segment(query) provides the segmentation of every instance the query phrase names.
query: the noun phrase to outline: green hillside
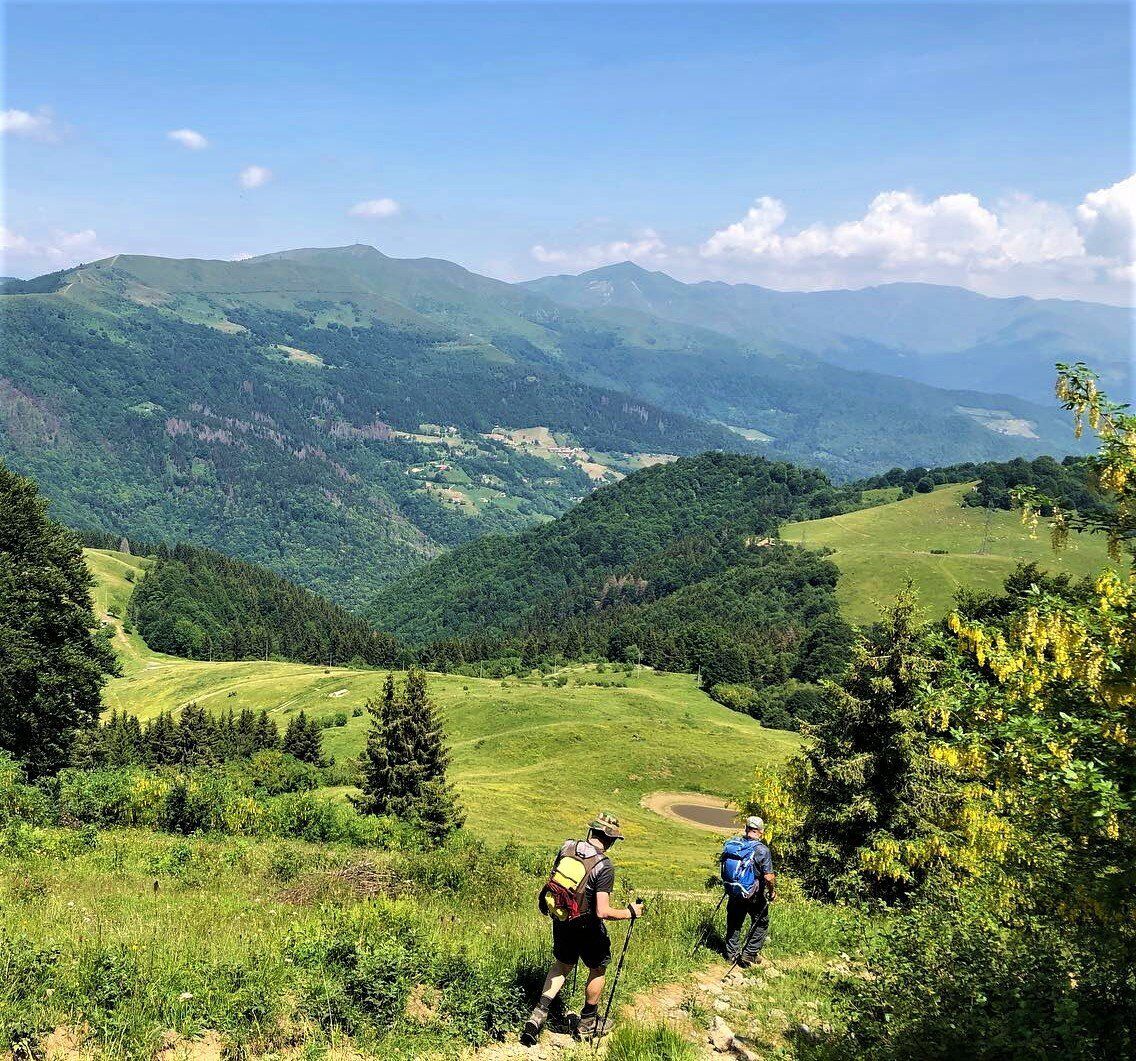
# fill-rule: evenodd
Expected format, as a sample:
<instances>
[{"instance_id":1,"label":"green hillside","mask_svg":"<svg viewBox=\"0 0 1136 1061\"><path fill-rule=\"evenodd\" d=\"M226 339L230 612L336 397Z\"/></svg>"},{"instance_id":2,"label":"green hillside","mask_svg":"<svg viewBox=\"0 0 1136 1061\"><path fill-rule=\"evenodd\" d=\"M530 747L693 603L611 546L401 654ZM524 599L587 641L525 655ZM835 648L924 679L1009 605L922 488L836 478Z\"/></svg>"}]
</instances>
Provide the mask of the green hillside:
<instances>
[{"instance_id":1,"label":"green hillside","mask_svg":"<svg viewBox=\"0 0 1136 1061\"><path fill-rule=\"evenodd\" d=\"M811 548L828 547L841 573L836 592L843 613L850 621L870 622L879 616L878 603L890 601L908 578L914 579L924 605L932 615L946 614L959 587L996 592L1019 561L1035 561L1050 571L1066 571L1077 577L1093 573L1108 561L1101 540L1071 534L1068 550L1055 555L1043 528L1033 539L1015 512L961 506L960 501L974 484L957 484L884 505L832 517L784 525L781 538Z\"/></svg>"},{"instance_id":2,"label":"green hillside","mask_svg":"<svg viewBox=\"0 0 1136 1061\"><path fill-rule=\"evenodd\" d=\"M376 302L373 271L347 251L332 265L200 263L121 257L61 274L54 290L0 296L5 341L0 356L0 459L38 480L57 517L69 525L152 542L180 540L262 564L343 604L359 604L383 583L443 550L486 533L515 530L563 511L630 454L670 454L752 446L722 426L702 422L576 379L533 345L516 354L472 333L467 322L389 311ZM545 429L561 452L518 443L501 429ZM446 301L428 284L420 302L436 309Z\"/></svg>"},{"instance_id":3,"label":"green hillside","mask_svg":"<svg viewBox=\"0 0 1136 1061\"><path fill-rule=\"evenodd\" d=\"M719 706L699 690L694 675L660 674L647 670L620 677L626 688L604 688L592 683L613 677L575 666L562 672L568 683L562 688L543 687L539 679L502 681L432 674L429 687L441 708L453 750L453 776L467 808L472 832L500 840L514 838L526 847L547 848L580 829L583 818L599 807L611 808L626 824L629 840L620 858L637 881L656 886L698 888L714 844L714 838L641 807L641 798L654 791L698 791L730 799L746 790L755 763L783 760L799 745L794 734L764 729L752 719ZM325 729L325 751L340 760L358 754L366 737L368 718L357 711L380 690L384 673L281 663L189 661L153 653L119 629L114 644L128 653L124 675L109 682L104 695L106 707L148 718L193 701L211 711L268 710L282 728L300 709L318 719L346 713L346 725ZM102 597L119 613L128 595L127 571L139 575L146 562L124 554L89 549L85 555L97 579L95 598L101 612Z\"/></svg>"}]
</instances>

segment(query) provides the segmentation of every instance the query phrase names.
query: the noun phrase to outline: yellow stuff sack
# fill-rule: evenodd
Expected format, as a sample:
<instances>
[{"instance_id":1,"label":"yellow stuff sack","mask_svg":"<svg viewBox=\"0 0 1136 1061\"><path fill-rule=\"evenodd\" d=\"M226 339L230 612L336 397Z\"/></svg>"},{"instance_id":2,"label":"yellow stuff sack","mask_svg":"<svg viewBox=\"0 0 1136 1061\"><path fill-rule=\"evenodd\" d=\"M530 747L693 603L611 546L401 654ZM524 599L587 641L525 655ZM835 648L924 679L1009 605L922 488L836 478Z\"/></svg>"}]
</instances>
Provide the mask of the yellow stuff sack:
<instances>
[{"instance_id":1,"label":"yellow stuff sack","mask_svg":"<svg viewBox=\"0 0 1136 1061\"><path fill-rule=\"evenodd\" d=\"M540 904L542 912L558 921L570 921L584 914L584 896L589 875L594 866L603 859L603 855L584 856L579 854L579 842L570 842L561 849L551 874L541 893Z\"/></svg>"}]
</instances>

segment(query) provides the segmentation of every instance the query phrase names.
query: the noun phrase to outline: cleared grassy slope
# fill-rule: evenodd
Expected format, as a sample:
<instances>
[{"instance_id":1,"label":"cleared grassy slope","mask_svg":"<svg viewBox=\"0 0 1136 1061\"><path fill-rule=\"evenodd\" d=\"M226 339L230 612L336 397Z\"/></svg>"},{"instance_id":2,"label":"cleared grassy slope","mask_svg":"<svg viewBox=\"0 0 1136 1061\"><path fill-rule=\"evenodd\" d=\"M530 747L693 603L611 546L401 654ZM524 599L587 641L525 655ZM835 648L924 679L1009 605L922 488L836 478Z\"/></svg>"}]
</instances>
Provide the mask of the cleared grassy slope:
<instances>
[{"instance_id":1,"label":"cleared grassy slope","mask_svg":"<svg viewBox=\"0 0 1136 1061\"><path fill-rule=\"evenodd\" d=\"M879 603L891 600L907 578L913 579L928 612L936 617L946 613L959 586L995 592L1019 561L1036 561L1052 572L1064 571L1076 576L1090 575L1108 562L1102 541L1088 536L1071 535L1068 549L1056 555L1043 528L1033 540L1016 513L961 506L960 500L974 485L960 484L940 488L931 493L835 517L786 525L781 530L782 539L811 548L829 547L842 574L836 593L845 616L855 622L870 622L879 616ZM931 549L946 549L946 555L931 554Z\"/></svg>"},{"instance_id":2,"label":"cleared grassy slope","mask_svg":"<svg viewBox=\"0 0 1136 1061\"><path fill-rule=\"evenodd\" d=\"M641 796L660 789L701 791L726 798L742 795L757 762L785 759L799 744L795 734L764 729L751 719L719 706L700 691L694 676L644 672L629 677L627 689L582 685L597 676L587 668L571 668L564 688L545 688L537 681L501 681L442 675L431 676L430 691L441 707L453 752L453 772L475 833L547 848L580 831L588 817L600 809L610 809L624 821L628 838L618 862L643 885L696 889L708 870L718 839L640 808ZM338 760L357 755L367 735L368 718L352 713L380 691L382 673L271 662L197 662L151 653L140 640L120 631L115 638L124 658L124 675L107 684L105 705L148 718L194 701L212 711L269 709L281 726L300 709L317 718L346 712L348 725L325 730L325 749ZM145 562L122 554L88 550L88 561L99 582L94 595L101 612L104 588L113 609L123 615L129 588L124 572Z\"/></svg>"}]
</instances>

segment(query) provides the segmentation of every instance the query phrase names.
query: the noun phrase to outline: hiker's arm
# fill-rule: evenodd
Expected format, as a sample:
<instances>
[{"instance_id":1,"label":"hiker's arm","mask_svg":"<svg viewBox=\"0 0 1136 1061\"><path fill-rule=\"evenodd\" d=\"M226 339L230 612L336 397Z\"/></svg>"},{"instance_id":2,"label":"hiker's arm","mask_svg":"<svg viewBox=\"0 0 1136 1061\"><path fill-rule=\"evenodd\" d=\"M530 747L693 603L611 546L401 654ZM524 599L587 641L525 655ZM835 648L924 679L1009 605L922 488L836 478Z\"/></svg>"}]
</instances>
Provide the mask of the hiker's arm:
<instances>
[{"instance_id":1,"label":"hiker's arm","mask_svg":"<svg viewBox=\"0 0 1136 1061\"><path fill-rule=\"evenodd\" d=\"M610 904L610 893L603 891L596 891L595 898L596 915L602 920L630 920L641 915L642 911L642 903L633 903L626 909L615 909Z\"/></svg>"},{"instance_id":2,"label":"hiker's arm","mask_svg":"<svg viewBox=\"0 0 1136 1061\"><path fill-rule=\"evenodd\" d=\"M766 886L768 900L772 902L775 898L776 886L776 874L772 872L768 872L764 874L764 879Z\"/></svg>"}]
</instances>

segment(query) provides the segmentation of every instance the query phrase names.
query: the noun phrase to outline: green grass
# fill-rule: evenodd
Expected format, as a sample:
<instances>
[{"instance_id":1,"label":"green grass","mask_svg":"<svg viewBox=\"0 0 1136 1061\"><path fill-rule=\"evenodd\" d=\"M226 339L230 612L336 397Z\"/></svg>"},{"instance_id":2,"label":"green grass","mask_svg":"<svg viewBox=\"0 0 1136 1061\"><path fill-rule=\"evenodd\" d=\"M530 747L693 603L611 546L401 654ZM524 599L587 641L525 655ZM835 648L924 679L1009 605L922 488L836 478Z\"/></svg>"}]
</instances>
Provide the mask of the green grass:
<instances>
[{"instance_id":1,"label":"green grass","mask_svg":"<svg viewBox=\"0 0 1136 1061\"><path fill-rule=\"evenodd\" d=\"M971 483L942 487L933 492L835 517L786 525L781 532L782 539L811 548L828 547L842 574L836 591L843 613L854 622L871 622L879 616L879 604L892 600L907 578L913 579L925 608L934 617L946 614L959 587L996 592L1019 561L1036 561L1052 572L1067 572L1077 577L1093 573L1109 563L1102 541L1088 536L1071 534L1068 549L1054 554L1044 527L1033 540L1016 513L961 506L960 500L972 487ZM947 549L946 554L932 554L932 549Z\"/></svg>"},{"instance_id":2,"label":"green grass","mask_svg":"<svg viewBox=\"0 0 1136 1061\"><path fill-rule=\"evenodd\" d=\"M496 843L512 839L525 847L545 851L580 833L597 810L612 810L624 824L627 840L617 851L616 864L636 885L689 891L698 888L713 865L717 838L641 808L641 797L656 790L697 791L732 799L745 793L756 763L782 761L800 745L796 734L765 729L748 717L722 707L701 692L694 676L643 672L626 676L626 689L580 684L597 677L592 669L577 667L564 671L570 683L562 688L543 687L538 680L491 680L439 674L430 677L430 691L442 712L453 755L452 774L467 810L469 830ZM347 712L348 724L324 730L325 751L340 761L360 753L370 724L366 715L354 713L381 690L383 673L274 662L197 662L151 653L140 640L118 631L115 642L126 648L124 675L109 682L103 697L107 707L149 718L194 701L212 711L269 710L282 728L291 715L303 710L316 719ZM87 552L98 582L95 599L104 591L123 608L130 589L123 570L140 561L117 553Z\"/></svg>"},{"instance_id":3,"label":"green grass","mask_svg":"<svg viewBox=\"0 0 1136 1061\"><path fill-rule=\"evenodd\" d=\"M132 830L82 831L11 825L0 831L0 1039L0 1051L21 1041L34 1045L53 1029L77 1029L98 1058L151 1058L163 1037L173 1031L185 1042L209 1032L228 1046L227 1056L292 1058L376 1056L388 1059L456 1059L494 1033L512 1037L536 995L549 958L548 926L531 901L544 875L537 863L473 842L433 852L392 853L222 837L181 838ZM624 1004L660 984L688 984L694 970L717 959L708 947L692 953L710 902L653 900L632 942L619 991ZM832 911L811 902L779 902L768 953L789 972L800 955L831 955L845 945L849 927ZM611 1041L609 1056L624 1061L684 1061L695 1056L670 1029L626 1023ZM612 925L613 944L620 947L626 925ZM636 1007L617 1008L623 1018L647 1016ZM578 1009L583 980L565 1000Z\"/></svg>"}]
</instances>

